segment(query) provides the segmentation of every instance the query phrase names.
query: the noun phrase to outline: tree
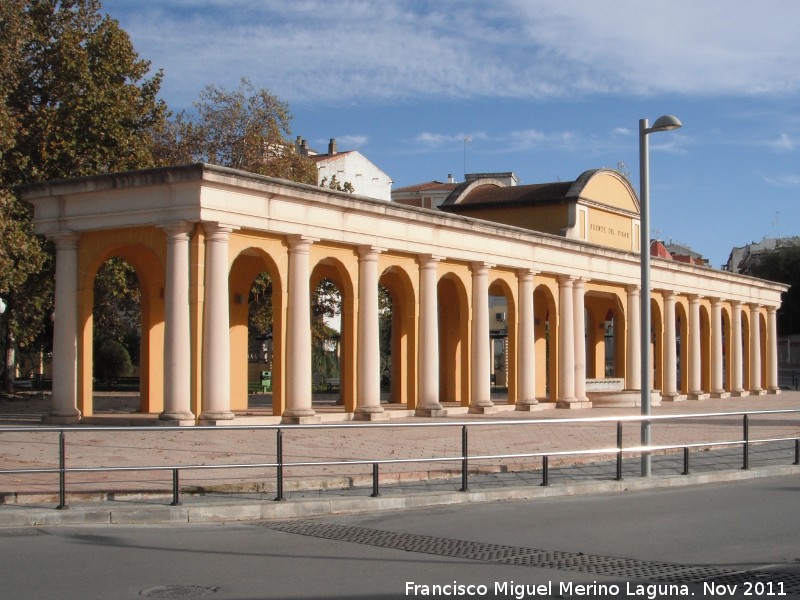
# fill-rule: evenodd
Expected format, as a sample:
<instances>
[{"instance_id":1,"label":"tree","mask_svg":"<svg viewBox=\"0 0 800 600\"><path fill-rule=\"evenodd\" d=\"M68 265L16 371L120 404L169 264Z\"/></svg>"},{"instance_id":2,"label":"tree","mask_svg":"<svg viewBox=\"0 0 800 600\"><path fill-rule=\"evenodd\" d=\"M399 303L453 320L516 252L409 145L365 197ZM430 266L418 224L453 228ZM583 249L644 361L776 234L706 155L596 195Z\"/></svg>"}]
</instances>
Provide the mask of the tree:
<instances>
[{"instance_id":1,"label":"tree","mask_svg":"<svg viewBox=\"0 0 800 600\"><path fill-rule=\"evenodd\" d=\"M787 284L792 287L784 294L781 308L779 312L778 327L780 335L792 335L800 333L800 245L791 245L778 248L762 255L751 267L752 275L760 278Z\"/></svg>"},{"instance_id":2,"label":"tree","mask_svg":"<svg viewBox=\"0 0 800 600\"><path fill-rule=\"evenodd\" d=\"M190 115L184 111L168 122L157 138L157 152L159 163L166 165L193 162L207 162L260 174L317 185L317 168L312 160L296 152L293 143L289 141L291 114L287 104L265 89L256 89L247 78L242 78L238 89L232 92L213 85L207 86L194 104L196 115Z\"/></svg>"},{"instance_id":3,"label":"tree","mask_svg":"<svg viewBox=\"0 0 800 600\"><path fill-rule=\"evenodd\" d=\"M14 348L40 344L52 310L52 248L32 232L30 208L17 201L12 192L14 186L28 182L79 176L153 166L152 132L162 130L167 106L157 98L161 80L160 71L147 79L150 63L139 59L130 40L115 20L101 14L100 0L6 0L0 4L0 235L0 294L6 301L7 386L11 384Z\"/></svg>"}]
</instances>

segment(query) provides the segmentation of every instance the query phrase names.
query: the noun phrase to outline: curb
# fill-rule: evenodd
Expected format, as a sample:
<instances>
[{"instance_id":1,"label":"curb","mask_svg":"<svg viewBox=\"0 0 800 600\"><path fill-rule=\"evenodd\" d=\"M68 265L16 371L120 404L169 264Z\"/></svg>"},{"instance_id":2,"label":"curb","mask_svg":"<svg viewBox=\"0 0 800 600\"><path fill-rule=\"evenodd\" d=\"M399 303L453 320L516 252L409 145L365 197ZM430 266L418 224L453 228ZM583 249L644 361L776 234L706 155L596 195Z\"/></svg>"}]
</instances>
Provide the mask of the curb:
<instances>
[{"instance_id":1,"label":"curb","mask_svg":"<svg viewBox=\"0 0 800 600\"><path fill-rule=\"evenodd\" d=\"M792 465L681 476L681 475L657 476L618 481L597 481L560 484L546 487L534 486L460 492L430 492L393 496L287 500L280 502L268 500L231 500L211 503L193 502L183 506L157 505L90 505L74 506L64 510L16 505L0 506L0 528L17 528L47 526L93 525L184 524L239 522L345 515L378 512L388 510L402 510L493 502L663 489L715 483L722 483L799 474L800 467Z\"/></svg>"}]
</instances>

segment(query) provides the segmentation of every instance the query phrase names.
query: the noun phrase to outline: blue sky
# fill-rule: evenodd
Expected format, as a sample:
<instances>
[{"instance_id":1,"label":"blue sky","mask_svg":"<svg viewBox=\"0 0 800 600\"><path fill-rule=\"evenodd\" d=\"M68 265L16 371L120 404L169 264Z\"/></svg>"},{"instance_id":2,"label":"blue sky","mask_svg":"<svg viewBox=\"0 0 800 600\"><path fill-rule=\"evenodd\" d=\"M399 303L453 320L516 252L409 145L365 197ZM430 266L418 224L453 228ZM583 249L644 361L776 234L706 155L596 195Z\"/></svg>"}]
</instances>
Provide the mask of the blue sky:
<instances>
[{"instance_id":1,"label":"blue sky","mask_svg":"<svg viewBox=\"0 0 800 600\"><path fill-rule=\"evenodd\" d=\"M234 90L243 76L287 101L293 113L292 134L306 137L312 146L324 152L329 138L337 137L339 149L358 149L391 177L397 187L474 172L513 171L525 184L574 179L586 169L623 166L638 190L638 120L672 113L685 124L681 130L651 135L651 235L687 244L720 266L733 248L769 236L800 235L800 40L800 3L793 0L652 0L471 0L104 0L103 7L130 34L139 55L165 71L161 94L173 110L188 109L207 83Z\"/></svg>"}]
</instances>

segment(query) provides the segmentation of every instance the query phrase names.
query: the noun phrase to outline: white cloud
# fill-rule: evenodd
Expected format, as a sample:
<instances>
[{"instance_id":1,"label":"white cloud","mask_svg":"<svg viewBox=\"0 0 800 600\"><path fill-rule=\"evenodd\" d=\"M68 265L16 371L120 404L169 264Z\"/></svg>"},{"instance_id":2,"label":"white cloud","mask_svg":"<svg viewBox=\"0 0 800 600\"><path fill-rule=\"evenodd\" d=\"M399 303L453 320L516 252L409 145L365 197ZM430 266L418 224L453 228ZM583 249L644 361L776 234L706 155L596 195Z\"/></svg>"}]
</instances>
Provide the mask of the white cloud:
<instances>
[{"instance_id":1,"label":"white cloud","mask_svg":"<svg viewBox=\"0 0 800 600\"><path fill-rule=\"evenodd\" d=\"M789 0L772 0L766 5L750 1L655 3L638 0L553 2L549 0L485 0L467 3L456 0L387 2L363 0L261 0L179 0L175 1L106 0L104 8L120 19L140 54L165 70L164 92L185 106L208 82L234 88L242 74L293 104L304 102L393 101L414 98L467 98L478 97L545 98L592 94L641 95L668 93L711 96L722 94L789 94L800 90L800 36L796 36L796 23L800 22L800 3Z\"/></svg>"},{"instance_id":2,"label":"white cloud","mask_svg":"<svg viewBox=\"0 0 800 600\"><path fill-rule=\"evenodd\" d=\"M764 181L771 185L778 187L793 187L800 186L800 175L789 175L785 174L776 176L770 176L762 174L761 177Z\"/></svg>"},{"instance_id":3,"label":"white cloud","mask_svg":"<svg viewBox=\"0 0 800 600\"><path fill-rule=\"evenodd\" d=\"M772 140L766 143L775 150L779 152L789 152L795 150L797 147L797 142L791 138L788 134L782 133L777 140Z\"/></svg>"},{"instance_id":4,"label":"white cloud","mask_svg":"<svg viewBox=\"0 0 800 600\"><path fill-rule=\"evenodd\" d=\"M459 144L470 143L480 140L485 140L489 138L486 133L478 131L479 132L450 134L429 132L423 132L414 137L414 141L425 147L432 148L436 148L444 146Z\"/></svg>"}]
</instances>

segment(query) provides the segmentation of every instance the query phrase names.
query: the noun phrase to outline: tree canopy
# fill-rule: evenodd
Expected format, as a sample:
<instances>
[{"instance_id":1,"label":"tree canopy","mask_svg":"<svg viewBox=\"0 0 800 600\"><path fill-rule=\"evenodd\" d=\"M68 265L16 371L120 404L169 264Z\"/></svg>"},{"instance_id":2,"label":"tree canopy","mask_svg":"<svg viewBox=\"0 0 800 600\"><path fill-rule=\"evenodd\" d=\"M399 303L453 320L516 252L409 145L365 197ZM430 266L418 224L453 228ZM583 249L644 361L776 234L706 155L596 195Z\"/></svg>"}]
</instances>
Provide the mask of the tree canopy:
<instances>
[{"instance_id":1,"label":"tree canopy","mask_svg":"<svg viewBox=\"0 0 800 600\"><path fill-rule=\"evenodd\" d=\"M778 329L780 335L791 335L800 333L800 245L791 245L777 248L763 255L752 267L752 274L757 277L791 285L789 291L784 294L782 306L778 314Z\"/></svg>"},{"instance_id":2,"label":"tree canopy","mask_svg":"<svg viewBox=\"0 0 800 600\"><path fill-rule=\"evenodd\" d=\"M160 71L149 77L150 63L139 58L127 34L109 17L102 14L100 0L6 0L0 4L0 293L8 304L5 339L7 352L17 346L31 345L48 325L52 302L52 253L44 241L33 234L29 207L19 202L13 192L14 186L28 182L80 176L152 166L155 160L152 151L152 132L162 129L167 106L157 98L161 80ZM13 361L13 356L7 358L7 368Z\"/></svg>"},{"instance_id":3,"label":"tree canopy","mask_svg":"<svg viewBox=\"0 0 800 600\"><path fill-rule=\"evenodd\" d=\"M214 85L207 86L200 94L198 101L194 103L195 113L191 115L184 111L168 122L156 140L156 151L159 162L165 165L193 162L207 162L260 174L316 185L317 181L317 169L313 161L295 151L294 144L289 140L291 115L287 104L265 89L256 89L247 78L242 78L238 89L229 91Z\"/></svg>"}]
</instances>

